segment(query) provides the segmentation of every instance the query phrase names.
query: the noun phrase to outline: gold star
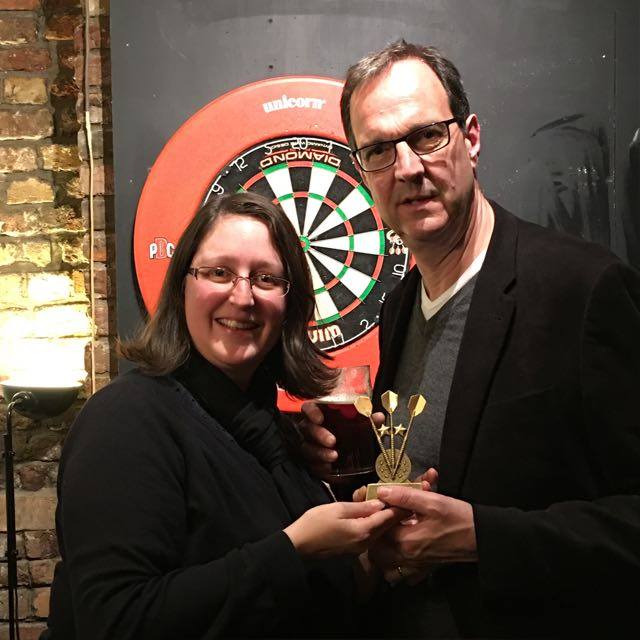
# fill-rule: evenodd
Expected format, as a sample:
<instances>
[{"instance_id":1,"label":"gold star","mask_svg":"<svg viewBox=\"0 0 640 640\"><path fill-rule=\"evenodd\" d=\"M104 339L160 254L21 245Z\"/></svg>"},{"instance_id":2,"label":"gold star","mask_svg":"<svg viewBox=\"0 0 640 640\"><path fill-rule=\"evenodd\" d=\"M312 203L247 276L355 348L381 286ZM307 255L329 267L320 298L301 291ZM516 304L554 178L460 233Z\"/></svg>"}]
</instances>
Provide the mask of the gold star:
<instances>
[{"instance_id":1,"label":"gold star","mask_svg":"<svg viewBox=\"0 0 640 640\"><path fill-rule=\"evenodd\" d=\"M406 428L401 425L399 425L394 428L394 435L402 435L405 431L406 433Z\"/></svg>"},{"instance_id":2,"label":"gold star","mask_svg":"<svg viewBox=\"0 0 640 640\"><path fill-rule=\"evenodd\" d=\"M389 426L385 424L385 425L382 426L378 428L378 432L381 437L385 435L388 435L389 430Z\"/></svg>"}]
</instances>

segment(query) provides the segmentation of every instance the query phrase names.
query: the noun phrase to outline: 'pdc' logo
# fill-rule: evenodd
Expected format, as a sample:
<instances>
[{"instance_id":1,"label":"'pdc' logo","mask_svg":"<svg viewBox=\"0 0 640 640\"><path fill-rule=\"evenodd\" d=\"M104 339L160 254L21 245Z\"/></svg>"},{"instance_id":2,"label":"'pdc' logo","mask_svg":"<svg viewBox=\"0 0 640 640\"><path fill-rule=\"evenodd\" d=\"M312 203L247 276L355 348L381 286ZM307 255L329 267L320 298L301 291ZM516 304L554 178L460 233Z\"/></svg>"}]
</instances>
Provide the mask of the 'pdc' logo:
<instances>
[{"instance_id":1,"label":"'pdc' logo","mask_svg":"<svg viewBox=\"0 0 640 640\"><path fill-rule=\"evenodd\" d=\"M170 259L172 256L174 251L175 245L167 240L167 238L161 237L156 237L149 245L149 259Z\"/></svg>"}]
</instances>

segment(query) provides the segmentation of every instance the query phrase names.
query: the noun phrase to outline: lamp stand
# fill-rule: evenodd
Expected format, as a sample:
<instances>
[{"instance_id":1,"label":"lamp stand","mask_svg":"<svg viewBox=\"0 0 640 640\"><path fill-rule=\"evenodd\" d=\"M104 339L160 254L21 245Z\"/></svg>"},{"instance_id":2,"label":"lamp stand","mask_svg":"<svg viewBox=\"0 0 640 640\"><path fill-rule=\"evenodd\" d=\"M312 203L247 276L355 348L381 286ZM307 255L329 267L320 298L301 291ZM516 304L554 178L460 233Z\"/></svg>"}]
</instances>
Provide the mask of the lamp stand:
<instances>
[{"instance_id":1,"label":"lamp stand","mask_svg":"<svg viewBox=\"0 0 640 640\"><path fill-rule=\"evenodd\" d=\"M23 403L32 403L36 401L31 393L26 391L20 391L13 396L7 407L6 430L3 436L4 446L4 464L6 507L7 548L6 552L9 620L9 640L14 640L19 637L18 616L17 548L17 538L15 518L14 458L15 454L13 447L12 415L15 407Z\"/></svg>"},{"instance_id":2,"label":"lamp stand","mask_svg":"<svg viewBox=\"0 0 640 640\"><path fill-rule=\"evenodd\" d=\"M20 640L18 616L18 596L16 527L15 514L14 457L12 419L14 409L28 418L37 419L54 416L62 413L71 406L77 395L81 385L77 382L55 386L41 386L5 381L0 383L7 406L6 431L3 436L4 444L4 467L6 496L7 552L7 571L9 626L9 640Z\"/></svg>"}]
</instances>

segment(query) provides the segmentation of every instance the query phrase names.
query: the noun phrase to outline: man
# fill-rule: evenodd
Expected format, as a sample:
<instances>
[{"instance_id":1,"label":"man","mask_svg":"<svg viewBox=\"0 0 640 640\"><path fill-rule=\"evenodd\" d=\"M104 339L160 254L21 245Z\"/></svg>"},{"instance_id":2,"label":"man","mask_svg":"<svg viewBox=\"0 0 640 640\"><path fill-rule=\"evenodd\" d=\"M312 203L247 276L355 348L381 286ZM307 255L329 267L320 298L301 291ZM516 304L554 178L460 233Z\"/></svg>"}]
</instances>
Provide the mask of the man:
<instances>
[{"instance_id":1,"label":"man","mask_svg":"<svg viewBox=\"0 0 640 640\"><path fill-rule=\"evenodd\" d=\"M470 110L456 67L436 50L399 41L360 61L348 71L341 105L344 127L362 176L385 222L401 236L417 264L385 302L380 317L380 368L374 391L375 402L386 389L398 391L405 404L409 393L423 392L428 402L424 423L413 427L408 449L415 470L434 467L438 474L436 491L423 492L397 487L381 490L378 496L390 505L416 512L412 522L394 528L370 550L371 559L390 575L429 574L420 585L394 589L393 623L388 633L436 637L614 635L626 630L640 592L640 423L635 398L640 389L640 277L604 249L521 221L483 196L476 173L481 145L479 120ZM316 406L307 406L307 457L320 463L333 459L333 441Z\"/></svg>"}]
</instances>

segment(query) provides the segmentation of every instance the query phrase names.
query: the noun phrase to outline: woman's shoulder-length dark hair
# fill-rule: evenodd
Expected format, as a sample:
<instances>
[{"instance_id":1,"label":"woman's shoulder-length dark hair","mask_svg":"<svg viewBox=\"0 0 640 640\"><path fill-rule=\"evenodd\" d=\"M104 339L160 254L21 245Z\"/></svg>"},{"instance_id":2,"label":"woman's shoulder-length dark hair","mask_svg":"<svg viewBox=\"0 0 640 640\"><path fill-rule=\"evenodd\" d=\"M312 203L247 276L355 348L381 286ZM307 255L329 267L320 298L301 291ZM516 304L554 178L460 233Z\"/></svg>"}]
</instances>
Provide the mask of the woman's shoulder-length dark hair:
<instances>
[{"instance_id":1,"label":"woman's shoulder-length dark hair","mask_svg":"<svg viewBox=\"0 0 640 640\"><path fill-rule=\"evenodd\" d=\"M285 268L286 278L292 283L286 298L286 320L283 325L281 339L268 355L265 362L281 388L290 394L304 398L312 398L327 394L333 386L335 372L324 364L321 350L310 340L307 330L308 323L312 317L315 303L311 278L298 236L282 208L261 195L249 192L242 192L213 197L199 209L185 230L176 246L163 283L156 311L132 340L119 342L118 349L120 355L136 364L146 373L153 375L164 375L172 372L185 362L193 347L186 323L184 300L184 277L199 246L221 215L240 215L257 217L267 225L270 235Z\"/></svg>"}]
</instances>

